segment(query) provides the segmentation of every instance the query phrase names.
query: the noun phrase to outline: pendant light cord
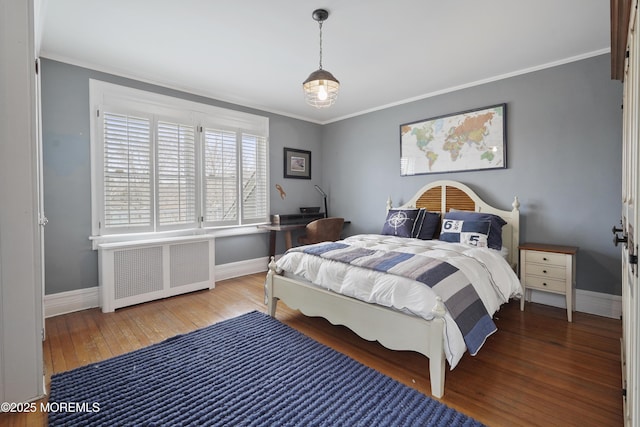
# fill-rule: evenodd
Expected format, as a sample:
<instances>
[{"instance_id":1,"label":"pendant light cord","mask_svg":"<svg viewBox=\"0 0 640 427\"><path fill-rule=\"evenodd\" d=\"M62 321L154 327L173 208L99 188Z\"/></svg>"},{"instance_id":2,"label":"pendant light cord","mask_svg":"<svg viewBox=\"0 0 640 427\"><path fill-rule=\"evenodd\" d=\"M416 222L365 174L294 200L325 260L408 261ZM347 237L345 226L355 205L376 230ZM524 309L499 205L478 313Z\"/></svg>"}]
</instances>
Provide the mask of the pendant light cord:
<instances>
[{"instance_id":1,"label":"pendant light cord","mask_svg":"<svg viewBox=\"0 0 640 427\"><path fill-rule=\"evenodd\" d=\"M319 21L319 69L322 70L322 32L323 20Z\"/></svg>"}]
</instances>

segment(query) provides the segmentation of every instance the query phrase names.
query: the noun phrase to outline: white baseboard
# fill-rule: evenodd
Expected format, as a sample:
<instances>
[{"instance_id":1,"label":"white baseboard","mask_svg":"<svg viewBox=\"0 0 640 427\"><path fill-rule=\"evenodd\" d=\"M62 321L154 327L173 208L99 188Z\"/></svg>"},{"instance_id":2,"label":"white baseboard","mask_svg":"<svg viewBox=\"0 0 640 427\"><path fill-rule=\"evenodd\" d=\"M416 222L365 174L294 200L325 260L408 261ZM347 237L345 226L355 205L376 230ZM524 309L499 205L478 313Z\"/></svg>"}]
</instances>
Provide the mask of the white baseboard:
<instances>
[{"instance_id":1,"label":"white baseboard","mask_svg":"<svg viewBox=\"0 0 640 427\"><path fill-rule=\"evenodd\" d=\"M47 295L44 296L44 300L45 318L51 317L76 311L97 307L99 306L99 287L87 288Z\"/></svg>"},{"instance_id":2,"label":"white baseboard","mask_svg":"<svg viewBox=\"0 0 640 427\"><path fill-rule=\"evenodd\" d=\"M53 294L44 296L45 317L51 317L71 312L92 308L99 306L99 287L93 287L84 289ZM620 319L622 311L622 298L618 296L577 289L576 294L576 311L607 317ZM267 271L268 257L254 259L215 266L215 277L216 281ZM542 292L538 292L534 290L531 297L533 302L549 305L562 308L566 308L564 296Z\"/></svg>"},{"instance_id":3,"label":"white baseboard","mask_svg":"<svg viewBox=\"0 0 640 427\"><path fill-rule=\"evenodd\" d=\"M215 277L216 281L223 280L255 273L264 272L266 273L269 260L268 257L264 257L255 259L231 263L216 265L215 270Z\"/></svg>"},{"instance_id":4,"label":"white baseboard","mask_svg":"<svg viewBox=\"0 0 640 427\"><path fill-rule=\"evenodd\" d=\"M612 318L620 319L622 312L622 300L621 296L607 294L584 290L576 289L576 311L586 313ZM552 306L566 309L566 301L563 295L554 294L546 292L540 292L532 289L531 301L533 302Z\"/></svg>"}]
</instances>

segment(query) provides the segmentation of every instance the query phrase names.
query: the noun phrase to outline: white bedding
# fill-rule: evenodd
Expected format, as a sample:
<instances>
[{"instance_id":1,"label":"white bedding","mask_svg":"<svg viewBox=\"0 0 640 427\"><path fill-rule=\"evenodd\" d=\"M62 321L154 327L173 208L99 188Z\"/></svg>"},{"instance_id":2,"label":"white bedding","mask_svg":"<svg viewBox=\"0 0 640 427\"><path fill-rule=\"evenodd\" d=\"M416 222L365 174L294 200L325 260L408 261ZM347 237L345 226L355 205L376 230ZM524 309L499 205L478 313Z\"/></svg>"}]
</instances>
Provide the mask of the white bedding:
<instances>
[{"instance_id":1,"label":"white bedding","mask_svg":"<svg viewBox=\"0 0 640 427\"><path fill-rule=\"evenodd\" d=\"M432 310L436 303L436 295L430 287L413 280L318 257L290 250L277 263L278 270L283 270L289 275L295 275L324 288L364 301L377 304L422 317L428 320L433 318ZM423 240L383 235L364 234L350 237L342 241L347 244L379 250L388 250L426 255L430 257L442 259L464 272L474 286L485 306L488 313L492 315L511 297L521 295L521 286L517 277L500 252L492 249L471 247L463 244L442 242L438 240ZM457 365L465 351L466 347L462 334L451 316L447 313L445 317L445 354L452 370Z\"/></svg>"}]
</instances>

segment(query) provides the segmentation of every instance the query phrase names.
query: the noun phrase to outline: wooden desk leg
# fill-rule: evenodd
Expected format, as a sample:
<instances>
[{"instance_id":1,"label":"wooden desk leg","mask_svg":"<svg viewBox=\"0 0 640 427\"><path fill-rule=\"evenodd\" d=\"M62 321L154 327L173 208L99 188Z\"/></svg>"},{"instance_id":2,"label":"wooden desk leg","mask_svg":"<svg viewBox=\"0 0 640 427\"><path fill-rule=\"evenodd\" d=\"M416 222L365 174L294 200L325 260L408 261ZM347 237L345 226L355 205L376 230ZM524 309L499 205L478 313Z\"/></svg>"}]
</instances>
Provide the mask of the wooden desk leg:
<instances>
[{"instance_id":1,"label":"wooden desk leg","mask_svg":"<svg viewBox=\"0 0 640 427\"><path fill-rule=\"evenodd\" d=\"M292 246L292 237L291 232L290 230L286 230L285 233L285 247L287 250L291 248Z\"/></svg>"},{"instance_id":2,"label":"wooden desk leg","mask_svg":"<svg viewBox=\"0 0 640 427\"><path fill-rule=\"evenodd\" d=\"M269 260L270 258L275 256L276 248L276 237L277 233L274 229L270 231L269 244Z\"/></svg>"}]
</instances>

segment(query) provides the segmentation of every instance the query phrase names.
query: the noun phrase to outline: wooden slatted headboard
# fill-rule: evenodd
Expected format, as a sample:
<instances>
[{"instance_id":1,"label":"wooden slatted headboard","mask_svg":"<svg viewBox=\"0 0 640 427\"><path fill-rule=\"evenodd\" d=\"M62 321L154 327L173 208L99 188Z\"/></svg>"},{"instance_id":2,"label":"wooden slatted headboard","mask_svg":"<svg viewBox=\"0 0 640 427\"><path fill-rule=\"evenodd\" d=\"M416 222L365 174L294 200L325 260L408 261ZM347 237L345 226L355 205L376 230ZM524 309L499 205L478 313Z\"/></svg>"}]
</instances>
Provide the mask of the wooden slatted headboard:
<instances>
[{"instance_id":1,"label":"wooden slatted headboard","mask_svg":"<svg viewBox=\"0 0 640 427\"><path fill-rule=\"evenodd\" d=\"M430 211L437 212L449 212L451 209L476 211L476 204L470 196L459 188L452 186L436 186L428 189L417 198L415 202L415 207L420 208L425 208ZM443 199L443 189L445 196Z\"/></svg>"},{"instance_id":2,"label":"wooden slatted headboard","mask_svg":"<svg viewBox=\"0 0 640 427\"><path fill-rule=\"evenodd\" d=\"M517 270L519 259L519 201L515 196L512 206L512 210L501 210L486 203L472 190L467 186L458 182L446 180L442 180L428 184L421 189L406 203L399 208L424 208L433 212L439 212L443 215L452 209L490 213L501 216L507 223L502 230L503 245L510 251L507 258L512 267ZM389 201L387 208L392 208Z\"/></svg>"}]
</instances>

